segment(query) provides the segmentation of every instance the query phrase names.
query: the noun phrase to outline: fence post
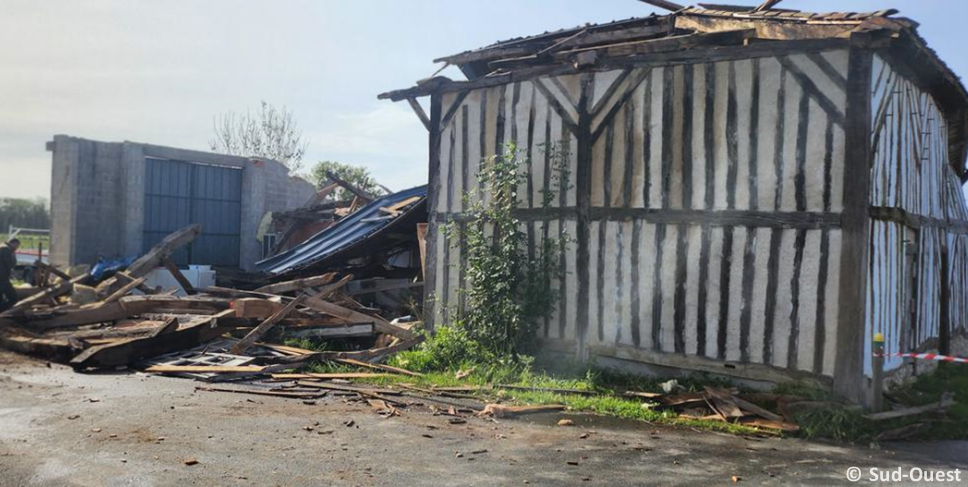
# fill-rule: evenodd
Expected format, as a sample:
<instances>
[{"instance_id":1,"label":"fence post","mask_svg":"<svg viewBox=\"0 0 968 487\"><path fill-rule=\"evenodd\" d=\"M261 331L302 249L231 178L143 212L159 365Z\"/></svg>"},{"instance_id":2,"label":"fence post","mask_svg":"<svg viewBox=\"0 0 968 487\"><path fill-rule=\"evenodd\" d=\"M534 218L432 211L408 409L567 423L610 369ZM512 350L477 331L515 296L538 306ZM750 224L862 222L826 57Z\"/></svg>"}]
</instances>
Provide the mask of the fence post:
<instances>
[{"instance_id":1,"label":"fence post","mask_svg":"<svg viewBox=\"0 0 968 487\"><path fill-rule=\"evenodd\" d=\"M879 333L875 333L872 342L872 349L873 353L872 362L872 391L871 406L872 412L877 413L882 411L883 403L883 376L885 359L884 352L884 345L885 339L883 334Z\"/></svg>"}]
</instances>

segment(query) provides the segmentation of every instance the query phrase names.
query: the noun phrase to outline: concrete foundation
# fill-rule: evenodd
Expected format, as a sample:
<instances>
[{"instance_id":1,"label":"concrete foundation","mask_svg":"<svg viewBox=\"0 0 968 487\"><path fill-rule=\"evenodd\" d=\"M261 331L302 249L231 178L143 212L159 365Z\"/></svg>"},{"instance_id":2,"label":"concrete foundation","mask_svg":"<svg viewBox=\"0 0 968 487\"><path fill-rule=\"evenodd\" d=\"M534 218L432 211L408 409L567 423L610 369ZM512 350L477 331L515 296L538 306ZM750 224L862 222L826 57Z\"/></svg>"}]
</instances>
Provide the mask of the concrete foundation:
<instances>
[{"instance_id":1,"label":"concrete foundation","mask_svg":"<svg viewBox=\"0 0 968 487\"><path fill-rule=\"evenodd\" d=\"M51 262L56 265L94 264L100 256L106 258L139 254L143 251L146 159L151 158L239 168L242 172L240 267L248 271L262 256L262 247L256 236L260 222L267 212L283 211L301 206L316 192L314 186L301 178L289 176L287 167L277 161L218 154L132 142L104 142L57 134L47 147L52 153L51 219Z\"/></svg>"}]
</instances>

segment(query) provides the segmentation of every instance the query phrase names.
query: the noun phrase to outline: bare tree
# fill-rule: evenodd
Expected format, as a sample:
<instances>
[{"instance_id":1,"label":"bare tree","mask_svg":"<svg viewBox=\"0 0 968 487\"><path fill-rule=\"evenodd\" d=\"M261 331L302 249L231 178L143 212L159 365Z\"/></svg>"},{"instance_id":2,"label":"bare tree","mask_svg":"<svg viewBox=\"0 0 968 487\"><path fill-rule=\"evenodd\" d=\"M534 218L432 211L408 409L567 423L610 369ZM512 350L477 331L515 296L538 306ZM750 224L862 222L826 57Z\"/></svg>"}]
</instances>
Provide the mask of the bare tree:
<instances>
[{"instance_id":1,"label":"bare tree","mask_svg":"<svg viewBox=\"0 0 968 487\"><path fill-rule=\"evenodd\" d=\"M212 150L217 152L248 157L258 157L276 160L286 165L292 174L302 168L302 160L308 143L303 140L302 133L292 115L285 107L278 109L263 100L260 111L253 115L248 110L243 114L231 112L214 116L214 137L209 143Z\"/></svg>"}]
</instances>

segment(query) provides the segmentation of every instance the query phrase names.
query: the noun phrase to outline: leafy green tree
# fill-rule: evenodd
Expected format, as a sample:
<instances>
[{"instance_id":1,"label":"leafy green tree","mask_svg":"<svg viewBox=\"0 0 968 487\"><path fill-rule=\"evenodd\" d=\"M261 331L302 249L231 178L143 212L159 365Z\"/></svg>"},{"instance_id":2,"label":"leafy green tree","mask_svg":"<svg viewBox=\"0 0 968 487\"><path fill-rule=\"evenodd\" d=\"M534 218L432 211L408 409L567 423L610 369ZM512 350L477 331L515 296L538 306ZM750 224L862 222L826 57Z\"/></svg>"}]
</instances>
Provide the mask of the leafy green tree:
<instances>
[{"instance_id":1,"label":"leafy green tree","mask_svg":"<svg viewBox=\"0 0 968 487\"><path fill-rule=\"evenodd\" d=\"M0 198L0 233L6 233L8 229L11 225L18 227L42 229L46 229L50 228L50 216L46 200L42 198L33 199L9 198Z\"/></svg>"},{"instance_id":2,"label":"leafy green tree","mask_svg":"<svg viewBox=\"0 0 968 487\"><path fill-rule=\"evenodd\" d=\"M369 194L375 196L381 196L387 194L385 190L372 176L367 168L334 161L320 161L312 168L311 177L320 190L330 182L327 172L331 172L341 179L351 184ZM340 200L352 199L354 195L341 187L335 193L335 199Z\"/></svg>"}]
</instances>

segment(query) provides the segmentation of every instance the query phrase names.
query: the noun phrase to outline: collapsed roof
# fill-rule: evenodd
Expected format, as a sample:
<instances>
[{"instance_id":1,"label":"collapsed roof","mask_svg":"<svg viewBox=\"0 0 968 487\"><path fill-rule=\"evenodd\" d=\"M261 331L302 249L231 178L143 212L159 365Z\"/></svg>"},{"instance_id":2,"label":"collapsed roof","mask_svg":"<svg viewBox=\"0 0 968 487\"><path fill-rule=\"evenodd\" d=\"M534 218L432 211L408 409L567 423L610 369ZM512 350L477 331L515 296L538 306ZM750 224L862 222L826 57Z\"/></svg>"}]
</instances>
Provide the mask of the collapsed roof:
<instances>
[{"instance_id":1,"label":"collapsed roof","mask_svg":"<svg viewBox=\"0 0 968 487\"><path fill-rule=\"evenodd\" d=\"M273 275L282 275L326 267L336 262L345 263L351 259L382 250L387 247L400 244L397 235L406 235L416 239L416 223L426 222L426 204L427 186L423 185L382 197L342 219L300 244L282 253L256 263L257 270Z\"/></svg>"},{"instance_id":2,"label":"collapsed roof","mask_svg":"<svg viewBox=\"0 0 968 487\"><path fill-rule=\"evenodd\" d=\"M589 70L605 70L636 63L673 63L695 55L695 50L709 50L710 54L774 48L784 45L805 51L849 46L852 38L902 66L912 78L934 97L945 114L949 135L949 161L964 182L968 179L964 163L968 146L968 93L959 79L917 33L918 24L912 20L895 16L899 11L891 9L865 13L851 12L814 13L771 8L777 1L768 1L759 7L703 4L699 7L683 7L661 0L643 0L675 11L667 15L653 15L599 24L592 24L497 42L489 46L439 58L434 61L459 67L468 81L454 81L441 75L419 81L415 87L383 93L378 98L398 101L438 93L459 91L514 82L537 76L566 74Z\"/></svg>"}]
</instances>

